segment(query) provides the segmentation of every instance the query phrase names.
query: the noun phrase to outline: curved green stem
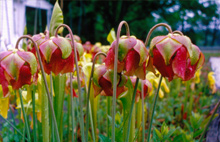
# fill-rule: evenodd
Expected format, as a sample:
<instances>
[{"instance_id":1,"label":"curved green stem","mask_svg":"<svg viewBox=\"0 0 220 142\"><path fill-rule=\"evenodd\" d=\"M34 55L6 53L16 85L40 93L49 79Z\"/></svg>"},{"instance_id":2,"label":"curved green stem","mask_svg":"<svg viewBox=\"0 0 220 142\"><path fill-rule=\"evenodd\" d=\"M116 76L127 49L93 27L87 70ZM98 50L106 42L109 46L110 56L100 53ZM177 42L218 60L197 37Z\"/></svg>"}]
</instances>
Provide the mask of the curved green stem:
<instances>
[{"instance_id":1,"label":"curved green stem","mask_svg":"<svg viewBox=\"0 0 220 142\"><path fill-rule=\"evenodd\" d=\"M166 27L170 34L171 32L172 34L172 29L171 28L168 24L164 23L161 23L157 24L150 29L150 31L149 31L145 41L145 46L147 46L151 35L154 30L158 27L162 26Z\"/></svg>"},{"instance_id":2,"label":"curved green stem","mask_svg":"<svg viewBox=\"0 0 220 142\"><path fill-rule=\"evenodd\" d=\"M85 136L86 136L85 140L88 141L88 137L89 123L89 114L88 116L89 112L89 104L90 92L91 84L93 76L95 65L96 58L100 55L102 55L106 57L106 54L102 52L97 53L94 57L92 67L92 68L89 80L88 91L87 99L86 102L87 100L86 105L87 103L86 110L86 131ZM94 137L94 142L95 142L95 138Z\"/></svg>"},{"instance_id":3,"label":"curved green stem","mask_svg":"<svg viewBox=\"0 0 220 142\"><path fill-rule=\"evenodd\" d=\"M56 75L58 76L54 76L53 81L51 84L53 84L54 88L54 91L55 95L53 99L54 99L53 103L55 104L54 107L55 114L58 128L59 129L60 141L63 141L63 108L64 100L65 88L65 84L66 74L61 75L61 74Z\"/></svg>"},{"instance_id":4,"label":"curved green stem","mask_svg":"<svg viewBox=\"0 0 220 142\"><path fill-rule=\"evenodd\" d=\"M139 78L137 78L136 81L134 90L132 98L132 102L130 111L129 115L128 128L127 134L126 137L126 142L130 141L129 140L129 136L131 123L132 114L135 101L135 98L138 84Z\"/></svg>"},{"instance_id":5,"label":"curved green stem","mask_svg":"<svg viewBox=\"0 0 220 142\"><path fill-rule=\"evenodd\" d=\"M141 98L142 102L142 142L144 142L145 136L145 120L144 115L145 117L144 112L144 83L142 80L141 87L141 96L142 100Z\"/></svg>"},{"instance_id":6,"label":"curved green stem","mask_svg":"<svg viewBox=\"0 0 220 142\"><path fill-rule=\"evenodd\" d=\"M73 99L73 92L72 79L72 73L70 73L70 88L71 102L71 112L72 126L72 141L74 141L74 115L75 117L74 112Z\"/></svg>"},{"instance_id":7,"label":"curved green stem","mask_svg":"<svg viewBox=\"0 0 220 142\"><path fill-rule=\"evenodd\" d=\"M107 110L106 108L107 112L107 117L105 118L108 118L108 116L111 116L111 108L110 110L111 106L111 100L110 96L107 96ZM110 137L110 121L111 120L107 119L107 136Z\"/></svg>"},{"instance_id":8,"label":"curved green stem","mask_svg":"<svg viewBox=\"0 0 220 142\"><path fill-rule=\"evenodd\" d=\"M32 99L33 111L33 128L34 138L34 142L37 142L37 138L36 125L36 117L35 113L36 115L35 110L35 86L33 85L32 95Z\"/></svg>"},{"instance_id":9,"label":"curved green stem","mask_svg":"<svg viewBox=\"0 0 220 142\"><path fill-rule=\"evenodd\" d=\"M92 109L91 104L89 101L89 107L90 105L89 110L89 111L91 119L90 118L91 124L92 134L93 142L96 142L96 139L94 125L93 126L94 122L93 120Z\"/></svg>"},{"instance_id":10,"label":"curved green stem","mask_svg":"<svg viewBox=\"0 0 220 142\"><path fill-rule=\"evenodd\" d=\"M24 109L23 100L21 92L21 90L17 91L19 92L20 100L22 111L25 123L25 125L27 133L28 140L31 141L30 130L28 124L28 122L26 114Z\"/></svg>"},{"instance_id":11,"label":"curved green stem","mask_svg":"<svg viewBox=\"0 0 220 142\"><path fill-rule=\"evenodd\" d=\"M53 101L53 85L52 72L50 74L50 92L52 103ZM51 128L52 130L51 131L52 135L51 133L52 142L56 141L55 140L54 133L54 124L55 123L51 123ZM52 115L50 110L50 121L52 122L51 115Z\"/></svg>"},{"instance_id":12,"label":"curved green stem","mask_svg":"<svg viewBox=\"0 0 220 142\"><path fill-rule=\"evenodd\" d=\"M38 60L40 65L41 72L42 72L43 79L45 86L47 94L46 92L46 94L49 101L49 105L52 113L53 122L54 122L55 129L57 140L57 142L60 142L59 132L58 129L55 115L53 107L53 105L50 95L48 85L46 79L45 72L42 64L42 60L41 59L39 50L37 45L35 41L31 37L27 35L24 35L22 36L18 39L15 47L18 48L18 44L21 39L23 38L27 38L31 40L33 42L35 49L37 53Z\"/></svg>"},{"instance_id":13,"label":"curved green stem","mask_svg":"<svg viewBox=\"0 0 220 142\"><path fill-rule=\"evenodd\" d=\"M137 125L136 125L138 129L137 133L136 131L137 141L140 142L141 142L142 137L141 136L142 134L140 128L142 128L142 103L141 99L138 99L138 102L136 104L137 107L136 112L136 119L137 117L136 122Z\"/></svg>"},{"instance_id":14,"label":"curved green stem","mask_svg":"<svg viewBox=\"0 0 220 142\"><path fill-rule=\"evenodd\" d=\"M42 138L43 142L49 142L50 140L49 136L50 136L49 120L48 99L47 99L45 86L43 80L40 81L42 82L41 89L41 108L42 116L41 114L42 128Z\"/></svg>"},{"instance_id":15,"label":"curved green stem","mask_svg":"<svg viewBox=\"0 0 220 142\"><path fill-rule=\"evenodd\" d=\"M172 29L171 28L168 24L164 23L161 23L157 24L150 29L150 31L149 31L145 41L145 46L147 46L151 35L156 28L162 26L166 27L169 33L172 33ZM151 118L150 126L148 132L148 139L147 137L148 141L149 142L150 138L150 135L152 123L152 119ZM157 103L156 102L158 96L159 88L161 87L159 87L161 83L162 77L161 75L160 82L158 87L158 91L156 96L155 97L155 102L153 103ZM153 109L152 116L153 118L154 112L154 111ZM155 104L154 105L155 108Z\"/></svg>"},{"instance_id":16,"label":"curved green stem","mask_svg":"<svg viewBox=\"0 0 220 142\"><path fill-rule=\"evenodd\" d=\"M210 118L209 121L205 127L205 128L202 133L200 137L199 142L202 142L204 136L208 128L208 126L209 126L217 111L220 105L220 99L216 105L215 104L215 109Z\"/></svg>"},{"instance_id":17,"label":"curved green stem","mask_svg":"<svg viewBox=\"0 0 220 142\"><path fill-rule=\"evenodd\" d=\"M177 30L172 32L174 34L178 34L182 36L183 36L183 33L180 31Z\"/></svg>"},{"instance_id":18,"label":"curved green stem","mask_svg":"<svg viewBox=\"0 0 220 142\"><path fill-rule=\"evenodd\" d=\"M159 93L160 88L162 80L163 77L161 75L159 82L157 90L154 101L153 106L152 114L151 117L149 126L148 131L148 137L147 138L148 142L150 142L150 137L152 124L153 120L154 114L155 109L157 100Z\"/></svg>"},{"instance_id":19,"label":"curved green stem","mask_svg":"<svg viewBox=\"0 0 220 142\"><path fill-rule=\"evenodd\" d=\"M84 125L83 110L83 105L81 93L81 85L79 73L78 58L76 47L74 45L74 40L72 31L68 25L62 24L61 25L57 27L55 34L56 38L58 34L58 30L62 27L63 27L67 28L70 34L71 38L71 40L74 52L74 60L76 67L77 76L78 92L79 100L80 116L80 127L82 142L85 142L84 129Z\"/></svg>"},{"instance_id":20,"label":"curved green stem","mask_svg":"<svg viewBox=\"0 0 220 142\"><path fill-rule=\"evenodd\" d=\"M114 70L113 85L113 96L112 111L112 142L115 142L115 121L116 105L116 101L117 85L117 68L118 56L118 52L119 40L122 26L125 25L126 29L126 33L129 38L130 36L130 34L129 27L126 21L122 21L122 23L121 21L118 27L117 34L117 36L115 50L114 66Z\"/></svg>"},{"instance_id":21,"label":"curved green stem","mask_svg":"<svg viewBox=\"0 0 220 142\"><path fill-rule=\"evenodd\" d=\"M187 113L187 107L188 105L187 104L189 97L190 86L190 82L188 81L186 81L186 87L185 94L184 98L185 96L184 101L184 113ZM190 114L191 113L187 114L190 115Z\"/></svg>"},{"instance_id":22,"label":"curved green stem","mask_svg":"<svg viewBox=\"0 0 220 142\"><path fill-rule=\"evenodd\" d=\"M26 132L26 128L24 127L23 127L23 132L24 136ZM25 137L23 137L22 141L25 142ZM27 141L29 142L29 140Z\"/></svg>"}]
</instances>

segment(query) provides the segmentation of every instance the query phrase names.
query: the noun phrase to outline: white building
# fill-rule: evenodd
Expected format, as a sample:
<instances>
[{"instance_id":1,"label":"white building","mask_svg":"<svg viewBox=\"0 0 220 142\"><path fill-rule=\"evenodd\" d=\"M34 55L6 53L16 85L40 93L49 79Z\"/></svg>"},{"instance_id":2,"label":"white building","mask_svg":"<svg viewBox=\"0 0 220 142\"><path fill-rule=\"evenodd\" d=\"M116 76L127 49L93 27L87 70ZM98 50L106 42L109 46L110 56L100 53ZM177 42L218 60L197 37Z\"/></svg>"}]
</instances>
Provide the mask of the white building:
<instances>
[{"instance_id":1,"label":"white building","mask_svg":"<svg viewBox=\"0 0 220 142\"><path fill-rule=\"evenodd\" d=\"M47 27L49 27L50 17L51 19L52 10L53 6L48 2L44 0L0 0L0 51L5 50L8 48L14 48L15 45L18 38L23 35L24 29L26 25L26 18L25 16L28 11L26 10L28 6L29 7L30 7L38 9L46 10L47 18ZM35 20L35 17L33 17L33 20Z\"/></svg>"}]
</instances>

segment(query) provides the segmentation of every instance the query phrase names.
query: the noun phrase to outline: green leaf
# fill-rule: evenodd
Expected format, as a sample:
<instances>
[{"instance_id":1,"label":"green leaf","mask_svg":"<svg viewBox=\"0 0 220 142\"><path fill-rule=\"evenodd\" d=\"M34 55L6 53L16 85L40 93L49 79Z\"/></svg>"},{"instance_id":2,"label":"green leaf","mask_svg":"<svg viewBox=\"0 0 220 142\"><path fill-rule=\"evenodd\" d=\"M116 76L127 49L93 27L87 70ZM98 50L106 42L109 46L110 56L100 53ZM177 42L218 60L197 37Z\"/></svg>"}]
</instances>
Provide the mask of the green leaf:
<instances>
[{"instance_id":1,"label":"green leaf","mask_svg":"<svg viewBox=\"0 0 220 142\"><path fill-rule=\"evenodd\" d=\"M160 139L158 135L155 130L156 130L156 127L153 131L153 141L156 142L160 142ZM158 130L157 129L157 131L158 131ZM159 133L160 133L160 132L159 131Z\"/></svg>"},{"instance_id":2,"label":"green leaf","mask_svg":"<svg viewBox=\"0 0 220 142\"><path fill-rule=\"evenodd\" d=\"M168 131L168 127L164 121L161 127L161 131L162 135L166 135L167 134L169 130Z\"/></svg>"},{"instance_id":3,"label":"green leaf","mask_svg":"<svg viewBox=\"0 0 220 142\"><path fill-rule=\"evenodd\" d=\"M197 124L195 128L195 129L199 129L199 127L200 127L202 122L203 122L204 119L203 116L197 121Z\"/></svg>"},{"instance_id":4,"label":"green leaf","mask_svg":"<svg viewBox=\"0 0 220 142\"><path fill-rule=\"evenodd\" d=\"M16 142L20 142L18 141L20 140L18 135L15 135L13 140Z\"/></svg>"},{"instance_id":5,"label":"green leaf","mask_svg":"<svg viewBox=\"0 0 220 142\"><path fill-rule=\"evenodd\" d=\"M180 136L182 136L182 140L183 142L187 142L187 138L185 133L184 133Z\"/></svg>"},{"instance_id":6,"label":"green leaf","mask_svg":"<svg viewBox=\"0 0 220 142\"><path fill-rule=\"evenodd\" d=\"M48 105L49 107L48 100L48 99L46 95L46 90L43 79L41 79L41 85L42 83L41 90L41 107L42 117L41 115L42 123L42 140L46 142L49 142L50 131L49 130L50 126L49 128L49 110ZM41 78L43 78L42 75Z\"/></svg>"},{"instance_id":7,"label":"green leaf","mask_svg":"<svg viewBox=\"0 0 220 142\"><path fill-rule=\"evenodd\" d=\"M170 129L168 133L164 136L164 140L166 140L177 130L175 129Z\"/></svg>"},{"instance_id":8,"label":"green leaf","mask_svg":"<svg viewBox=\"0 0 220 142\"><path fill-rule=\"evenodd\" d=\"M163 140L163 137L160 131L156 128L154 128L155 133L156 131L157 138L158 136L161 141Z\"/></svg>"},{"instance_id":9,"label":"green leaf","mask_svg":"<svg viewBox=\"0 0 220 142\"><path fill-rule=\"evenodd\" d=\"M107 115L108 119L110 122L111 124L112 122L112 117L109 115Z\"/></svg>"},{"instance_id":10,"label":"green leaf","mask_svg":"<svg viewBox=\"0 0 220 142\"><path fill-rule=\"evenodd\" d=\"M167 38L162 41L158 43L157 44L157 48L161 54L164 60L166 65L169 65L170 64L170 60L171 58L174 54L181 46L181 44L175 40L169 39L171 38Z\"/></svg>"},{"instance_id":11,"label":"green leaf","mask_svg":"<svg viewBox=\"0 0 220 142\"><path fill-rule=\"evenodd\" d=\"M55 95L54 100L54 109L56 118L59 131L60 135L62 136L63 119L63 107L64 101L65 89L66 75L64 74L65 75L58 74L57 76L53 76L53 86Z\"/></svg>"},{"instance_id":12,"label":"green leaf","mask_svg":"<svg viewBox=\"0 0 220 142\"><path fill-rule=\"evenodd\" d=\"M57 37L53 38L52 39L52 40L60 49L62 53L62 59L66 59L67 58L71 55L72 49L72 47L70 43L66 38L61 37L55 38Z\"/></svg>"},{"instance_id":13,"label":"green leaf","mask_svg":"<svg viewBox=\"0 0 220 142\"><path fill-rule=\"evenodd\" d=\"M203 123L201 123L201 127L204 128L207 124L210 118L211 118L211 114L210 116L204 119ZM215 114L213 118L213 120L219 115L217 114Z\"/></svg>"},{"instance_id":14,"label":"green leaf","mask_svg":"<svg viewBox=\"0 0 220 142\"><path fill-rule=\"evenodd\" d=\"M59 25L63 24L63 14L61 9L58 3L58 2L57 0L54 6L52 15L50 23L49 32L50 32L50 36L54 36L56 29ZM61 32L63 31L58 31Z\"/></svg>"},{"instance_id":15,"label":"green leaf","mask_svg":"<svg viewBox=\"0 0 220 142\"><path fill-rule=\"evenodd\" d=\"M191 125L185 120L183 120L184 123L187 127L189 131L190 129L190 132L193 132L193 129Z\"/></svg>"},{"instance_id":16,"label":"green leaf","mask_svg":"<svg viewBox=\"0 0 220 142\"><path fill-rule=\"evenodd\" d=\"M203 118L200 114L196 113L192 113L191 117L190 115L190 121L191 125L195 131L196 130L200 127L200 126L203 120Z\"/></svg>"},{"instance_id":17,"label":"green leaf","mask_svg":"<svg viewBox=\"0 0 220 142\"><path fill-rule=\"evenodd\" d=\"M193 138L195 138L199 136L203 131L205 129L201 129L197 130L197 131L193 133Z\"/></svg>"},{"instance_id":18,"label":"green leaf","mask_svg":"<svg viewBox=\"0 0 220 142\"><path fill-rule=\"evenodd\" d=\"M27 35L27 26L25 26L23 33L23 35Z\"/></svg>"},{"instance_id":19,"label":"green leaf","mask_svg":"<svg viewBox=\"0 0 220 142\"><path fill-rule=\"evenodd\" d=\"M185 132L181 132L180 134L175 137L174 138L172 141L177 142L188 142L187 139L187 134Z\"/></svg>"},{"instance_id":20,"label":"green leaf","mask_svg":"<svg viewBox=\"0 0 220 142\"><path fill-rule=\"evenodd\" d=\"M26 52L27 50L27 40L25 39L23 39L22 46L22 50L23 48ZM25 26L24 30L23 35L27 35L27 27Z\"/></svg>"},{"instance_id":21,"label":"green leaf","mask_svg":"<svg viewBox=\"0 0 220 142\"><path fill-rule=\"evenodd\" d=\"M115 132L115 137L117 141L118 142L122 142L123 140L123 136L124 132L123 131L120 127L116 127ZM123 124L123 123L122 122L122 124Z\"/></svg>"},{"instance_id":22,"label":"green leaf","mask_svg":"<svg viewBox=\"0 0 220 142\"><path fill-rule=\"evenodd\" d=\"M193 134L192 133L190 134L185 134L185 135L186 140L184 141L188 142L192 142L193 140Z\"/></svg>"},{"instance_id":23,"label":"green leaf","mask_svg":"<svg viewBox=\"0 0 220 142\"><path fill-rule=\"evenodd\" d=\"M118 113L116 113L115 118L116 124L119 125L121 124L121 115Z\"/></svg>"},{"instance_id":24,"label":"green leaf","mask_svg":"<svg viewBox=\"0 0 220 142\"><path fill-rule=\"evenodd\" d=\"M128 123L129 117L128 119L129 115L131 106L131 102L134 88L133 87L132 83L130 79L129 78L125 86L128 88L128 91L124 92L120 97L119 95L119 98L121 101L123 105L123 134L122 139L124 136L124 140L125 142L127 131L128 131L127 126L128 128Z\"/></svg>"},{"instance_id":25,"label":"green leaf","mask_svg":"<svg viewBox=\"0 0 220 142\"><path fill-rule=\"evenodd\" d=\"M111 142L111 140L107 137L101 134L99 136L101 142Z\"/></svg>"},{"instance_id":26,"label":"green leaf","mask_svg":"<svg viewBox=\"0 0 220 142\"><path fill-rule=\"evenodd\" d=\"M114 28L112 28L107 37L107 41L111 44L115 39L116 41L116 36Z\"/></svg>"}]
</instances>

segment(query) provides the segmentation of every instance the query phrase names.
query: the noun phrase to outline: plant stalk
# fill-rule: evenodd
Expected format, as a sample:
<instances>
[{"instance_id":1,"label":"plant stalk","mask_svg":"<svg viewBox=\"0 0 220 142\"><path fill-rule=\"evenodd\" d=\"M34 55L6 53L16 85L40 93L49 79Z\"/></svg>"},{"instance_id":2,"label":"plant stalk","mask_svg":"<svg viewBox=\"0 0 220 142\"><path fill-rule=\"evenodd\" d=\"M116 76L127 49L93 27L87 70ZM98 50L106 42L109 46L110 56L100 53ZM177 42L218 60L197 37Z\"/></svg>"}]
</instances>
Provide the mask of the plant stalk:
<instances>
[{"instance_id":1,"label":"plant stalk","mask_svg":"<svg viewBox=\"0 0 220 142\"><path fill-rule=\"evenodd\" d=\"M180 31L177 30L172 32L174 34L178 34L182 36L183 36L183 33Z\"/></svg>"},{"instance_id":2,"label":"plant stalk","mask_svg":"<svg viewBox=\"0 0 220 142\"><path fill-rule=\"evenodd\" d=\"M62 131L63 127L63 105L64 101L65 87L65 82L66 76L64 73L63 75L59 74L53 78L53 82L50 83L53 84L54 88L55 98L54 96L54 101L53 101L55 105L54 104L54 109L57 122L57 123L59 130L60 140L63 141L63 129ZM54 90L51 90L51 94L53 91Z\"/></svg>"},{"instance_id":3,"label":"plant stalk","mask_svg":"<svg viewBox=\"0 0 220 142\"><path fill-rule=\"evenodd\" d=\"M189 95L188 97L190 86L190 82L188 81L186 81L186 88L185 92L184 105L184 113L187 112L187 105L188 99ZM188 115L190 115L189 113Z\"/></svg>"},{"instance_id":4,"label":"plant stalk","mask_svg":"<svg viewBox=\"0 0 220 142\"><path fill-rule=\"evenodd\" d=\"M135 121L136 114L135 113L136 108L135 110L136 107L136 104L134 104L131 118L130 132L129 137L129 141L134 141L135 135L135 131L136 133L135 128L136 119Z\"/></svg>"},{"instance_id":5,"label":"plant stalk","mask_svg":"<svg viewBox=\"0 0 220 142\"><path fill-rule=\"evenodd\" d=\"M30 131L29 127L26 113L24 107L23 100L20 88L18 91L19 93L21 106L24 119L25 123L25 125L27 133L28 140L31 141Z\"/></svg>"},{"instance_id":6,"label":"plant stalk","mask_svg":"<svg viewBox=\"0 0 220 142\"><path fill-rule=\"evenodd\" d=\"M106 116L107 120L107 136L110 137L110 119L109 121L108 116L112 115L111 114L111 99L108 95L107 98L107 118Z\"/></svg>"},{"instance_id":7,"label":"plant stalk","mask_svg":"<svg viewBox=\"0 0 220 142\"><path fill-rule=\"evenodd\" d=\"M74 40L72 31L68 25L62 24L61 25L57 27L55 35L57 38L58 33L58 30L62 27L63 27L67 28L70 34L71 38L71 40L74 52L74 60L76 68L77 76L78 90L79 102L80 114L79 112L80 118L80 127L82 142L85 142L84 127L83 109L83 105L81 93L81 85L79 73L78 61L78 57L76 47L74 45Z\"/></svg>"},{"instance_id":8,"label":"plant stalk","mask_svg":"<svg viewBox=\"0 0 220 142\"><path fill-rule=\"evenodd\" d=\"M139 80L139 78L137 78L136 81L134 90L132 98L131 108L129 114L128 129L126 137L127 135L126 140L126 142L130 141L129 140L130 129L131 125L132 113L135 113L133 111L135 100L137 88ZM133 138L130 139L133 140Z\"/></svg>"},{"instance_id":9,"label":"plant stalk","mask_svg":"<svg viewBox=\"0 0 220 142\"><path fill-rule=\"evenodd\" d=\"M41 114L42 120L42 130L43 142L48 142L50 141L49 137L50 139L49 135L50 137L49 129L50 131L49 126L49 113L48 104L48 100L46 96L46 92L43 80L42 82L42 87L41 91L42 89L41 93L42 92L41 96L42 94L41 98L42 96L41 103L42 105L41 106L42 116Z\"/></svg>"},{"instance_id":10,"label":"plant stalk","mask_svg":"<svg viewBox=\"0 0 220 142\"><path fill-rule=\"evenodd\" d=\"M171 28L168 24L164 23L160 23L158 24L157 24L150 29L150 31L149 31L145 41L145 46L147 47L150 37L155 29L158 27L163 26L166 28L167 28L168 32L171 33L172 33L172 29ZM160 86L161 85L162 77L161 75L160 81L159 83L157 92L155 97L153 110L152 113L152 117L150 121L151 121L150 124L148 131L148 136L147 138L148 142L150 141L150 135L151 131L152 121L154 115L154 111L158 95Z\"/></svg>"},{"instance_id":11,"label":"plant stalk","mask_svg":"<svg viewBox=\"0 0 220 142\"><path fill-rule=\"evenodd\" d=\"M92 108L90 102L89 103L90 108L89 106L89 112L91 120L89 121L91 121L91 125L92 133L93 142L96 142L95 129L93 129L97 127L94 127L93 122L94 122L92 112ZM96 124L95 123L95 125L96 125Z\"/></svg>"},{"instance_id":12,"label":"plant stalk","mask_svg":"<svg viewBox=\"0 0 220 142\"><path fill-rule=\"evenodd\" d=\"M150 31L149 31L145 41L145 46L147 46L151 35L154 30L158 27L162 26L166 27L169 33L172 33L172 29L171 28L168 24L164 23L160 23L158 24L157 24L150 29Z\"/></svg>"},{"instance_id":13,"label":"plant stalk","mask_svg":"<svg viewBox=\"0 0 220 142\"><path fill-rule=\"evenodd\" d=\"M145 103L144 105L144 83L142 80L141 87L142 90L141 91L141 96L142 100L141 98L142 104L142 142L144 142L145 136L145 120L144 107Z\"/></svg>"},{"instance_id":14,"label":"plant stalk","mask_svg":"<svg viewBox=\"0 0 220 142\"><path fill-rule=\"evenodd\" d=\"M150 142L150 137L152 124L154 115L155 107L156 109L156 104L159 93L160 88L162 80L163 77L161 75L159 82L157 90L154 101L153 106L152 114L151 117L149 126L148 133L147 141Z\"/></svg>"},{"instance_id":15,"label":"plant stalk","mask_svg":"<svg viewBox=\"0 0 220 142\"><path fill-rule=\"evenodd\" d=\"M136 112L137 118L136 122L137 120L137 128L142 128L141 125L142 127L142 122L141 124L142 120L142 102L140 98L139 100L136 104L137 108L136 110L137 114ZM137 135L137 138L138 142L141 142L141 137L142 139L141 134L142 134L140 130L138 129L138 131L136 135Z\"/></svg>"},{"instance_id":16,"label":"plant stalk","mask_svg":"<svg viewBox=\"0 0 220 142\"><path fill-rule=\"evenodd\" d=\"M72 79L72 73L70 73L70 88L71 102L71 112L72 126L72 142L74 141L74 115L75 117L74 112L73 99L73 92Z\"/></svg>"},{"instance_id":17,"label":"plant stalk","mask_svg":"<svg viewBox=\"0 0 220 142\"><path fill-rule=\"evenodd\" d=\"M36 117L35 113L36 115L35 110L35 87L33 84L33 87L32 85L33 89L31 93L32 93L32 98L33 112L33 128L34 138L34 142L37 142L37 138L36 125Z\"/></svg>"},{"instance_id":18,"label":"plant stalk","mask_svg":"<svg viewBox=\"0 0 220 142\"><path fill-rule=\"evenodd\" d=\"M102 52L97 53L94 57L92 67L92 68L89 80L88 91L87 97L86 102L87 100L86 105L87 103L86 110L86 129L85 136L86 136L85 140L88 141L88 137L89 125L89 104L90 96L91 84L93 77L93 76L95 65L96 58L100 55L102 55L106 57L106 54Z\"/></svg>"},{"instance_id":19,"label":"plant stalk","mask_svg":"<svg viewBox=\"0 0 220 142\"><path fill-rule=\"evenodd\" d=\"M23 132L24 136L26 132L26 128L24 127L23 127ZM22 141L25 142L25 137L23 137ZM30 142L29 139L28 142Z\"/></svg>"},{"instance_id":20,"label":"plant stalk","mask_svg":"<svg viewBox=\"0 0 220 142\"><path fill-rule=\"evenodd\" d=\"M53 102L53 84L52 81L53 83L52 73L51 71L50 76L50 94L52 102ZM52 114L50 110L50 115L51 125L51 129L52 135L51 133L52 137L52 142L56 141L55 140L54 133L54 124L52 120L52 116L51 118Z\"/></svg>"},{"instance_id":21,"label":"plant stalk","mask_svg":"<svg viewBox=\"0 0 220 142\"><path fill-rule=\"evenodd\" d=\"M189 117L192 112L193 108L193 103L194 97L193 93L191 94L190 95L189 101L188 112Z\"/></svg>"},{"instance_id":22,"label":"plant stalk","mask_svg":"<svg viewBox=\"0 0 220 142\"><path fill-rule=\"evenodd\" d=\"M119 41L121 29L124 24L126 28L126 30L127 36L130 37L130 34L129 27L126 21L122 21L122 23L121 21L118 27L117 34L117 36L115 50L114 66L114 70L113 85L113 96L112 111L112 142L115 142L115 122L116 106L116 101L117 85L117 69L118 55L118 51Z\"/></svg>"}]
</instances>

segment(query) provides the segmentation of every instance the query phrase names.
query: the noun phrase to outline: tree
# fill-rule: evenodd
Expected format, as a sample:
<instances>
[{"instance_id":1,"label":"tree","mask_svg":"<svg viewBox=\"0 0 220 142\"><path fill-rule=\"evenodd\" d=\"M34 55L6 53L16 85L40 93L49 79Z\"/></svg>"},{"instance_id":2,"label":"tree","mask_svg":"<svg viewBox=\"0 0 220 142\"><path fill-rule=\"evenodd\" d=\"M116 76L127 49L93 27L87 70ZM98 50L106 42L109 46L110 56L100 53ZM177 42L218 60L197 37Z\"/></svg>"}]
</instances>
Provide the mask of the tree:
<instances>
[{"instance_id":1,"label":"tree","mask_svg":"<svg viewBox=\"0 0 220 142\"><path fill-rule=\"evenodd\" d=\"M210 26L216 19L218 24L218 19L217 6L215 1L205 1L202 3L198 0L185 1L181 0L168 0L155 1L151 0L147 1L127 1L121 0L119 1L64 1L64 5L63 10L65 23L71 26L74 34L78 34L82 39L84 43L87 39L93 43L99 41L105 44L107 44L106 38L109 31L113 28L117 29L118 24L123 20L127 21L130 27L131 34L136 35L139 39L145 40L147 33L151 27L159 22L163 22L167 23L175 30L181 30L184 34L189 35L192 40L195 44L199 43L202 39L207 46ZM213 31L212 45L214 43L218 31L217 28ZM123 28L121 33L125 34L125 28ZM51 1L52 5L55 1Z\"/></svg>"}]
</instances>

